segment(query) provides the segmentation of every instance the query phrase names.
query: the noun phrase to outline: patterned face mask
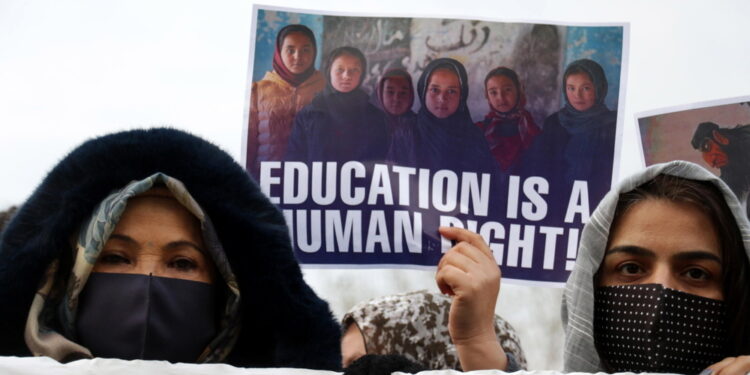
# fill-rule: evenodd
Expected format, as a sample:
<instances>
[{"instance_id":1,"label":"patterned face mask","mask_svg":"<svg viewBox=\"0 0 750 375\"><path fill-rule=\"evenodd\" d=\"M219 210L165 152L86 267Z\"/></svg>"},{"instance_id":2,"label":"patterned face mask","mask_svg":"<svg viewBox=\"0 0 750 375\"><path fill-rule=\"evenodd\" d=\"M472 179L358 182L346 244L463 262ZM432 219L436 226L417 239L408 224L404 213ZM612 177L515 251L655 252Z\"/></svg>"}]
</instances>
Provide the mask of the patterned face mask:
<instances>
[{"instance_id":1,"label":"patterned face mask","mask_svg":"<svg viewBox=\"0 0 750 375\"><path fill-rule=\"evenodd\" d=\"M723 301L706 298L667 288L657 284L644 284L601 287L595 289L595 315L594 327L597 350L603 360L613 372L663 372L689 374L697 374L707 367L722 360L726 352L726 308Z\"/></svg>"}]
</instances>

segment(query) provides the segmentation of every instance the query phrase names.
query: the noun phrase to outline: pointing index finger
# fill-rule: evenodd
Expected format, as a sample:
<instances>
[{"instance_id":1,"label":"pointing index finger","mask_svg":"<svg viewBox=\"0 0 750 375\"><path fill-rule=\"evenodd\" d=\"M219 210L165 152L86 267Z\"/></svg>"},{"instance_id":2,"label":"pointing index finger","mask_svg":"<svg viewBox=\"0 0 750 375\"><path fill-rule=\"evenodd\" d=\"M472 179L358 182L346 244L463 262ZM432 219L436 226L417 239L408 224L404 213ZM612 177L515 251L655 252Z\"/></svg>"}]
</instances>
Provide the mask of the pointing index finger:
<instances>
[{"instance_id":1,"label":"pointing index finger","mask_svg":"<svg viewBox=\"0 0 750 375\"><path fill-rule=\"evenodd\" d=\"M491 250L482 237L478 234L463 228L446 226L442 226L438 228L441 235L447 239L459 242L465 242L475 247L488 257L494 261L494 257Z\"/></svg>"}]
</instances>

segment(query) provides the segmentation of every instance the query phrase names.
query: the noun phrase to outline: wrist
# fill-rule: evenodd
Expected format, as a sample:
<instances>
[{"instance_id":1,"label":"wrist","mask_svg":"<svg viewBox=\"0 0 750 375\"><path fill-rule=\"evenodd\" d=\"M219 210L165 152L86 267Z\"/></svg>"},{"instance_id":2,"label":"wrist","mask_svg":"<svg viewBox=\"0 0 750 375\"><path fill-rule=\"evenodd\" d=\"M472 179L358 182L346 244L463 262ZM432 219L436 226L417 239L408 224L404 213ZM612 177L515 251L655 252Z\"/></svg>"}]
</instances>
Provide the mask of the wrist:
<instances>
[{"instance_id":1,"label":"wrist","mask_svg":"<svg viewBox=\"0 0 750 375\"><path fill-rule=\"evenodd\" d=\"M463 371L483 370L488 369L507 370L507 357L492 329L491 335L483 335L454 341L461 366Z\"/></svg>"}]
</instances>

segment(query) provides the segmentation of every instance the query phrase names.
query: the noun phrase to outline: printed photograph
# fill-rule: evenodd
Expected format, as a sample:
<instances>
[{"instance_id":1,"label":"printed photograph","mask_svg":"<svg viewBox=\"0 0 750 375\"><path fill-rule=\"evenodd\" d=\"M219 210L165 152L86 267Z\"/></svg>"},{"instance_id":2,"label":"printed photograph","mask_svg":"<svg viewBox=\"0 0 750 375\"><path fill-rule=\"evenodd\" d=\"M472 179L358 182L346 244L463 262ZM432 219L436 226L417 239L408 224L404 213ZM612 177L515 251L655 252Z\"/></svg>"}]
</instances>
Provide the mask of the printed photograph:
<instances>
[{"instance_id":1,"label":"printed photograph","mask_svg":"<svg viewBox=\"0 0 750 375\"><path fill-rule=\"evenodd\" d=\"M626 25L580 26L477 20L328 15L257 7L250 57L247 125L244 146L246 168L287 217L300 262L311 264L360 266L375 265L433 266L450 244L437 235L438 226L459 226L479 232L495 249L495 257L510 278L562 282L569 271L568 260L574 259L580 228L611 185L621 86Z\"/></svg>"}]
</instances>

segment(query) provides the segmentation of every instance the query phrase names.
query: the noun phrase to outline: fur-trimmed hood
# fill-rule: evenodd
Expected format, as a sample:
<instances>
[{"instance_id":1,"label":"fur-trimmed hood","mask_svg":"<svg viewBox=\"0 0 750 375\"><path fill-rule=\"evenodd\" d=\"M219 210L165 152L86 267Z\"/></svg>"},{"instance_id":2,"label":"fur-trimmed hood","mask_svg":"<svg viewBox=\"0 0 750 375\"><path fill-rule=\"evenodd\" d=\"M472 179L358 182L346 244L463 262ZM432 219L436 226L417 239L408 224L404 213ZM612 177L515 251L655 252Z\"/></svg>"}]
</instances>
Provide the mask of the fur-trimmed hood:
<instances>
[{"instance_id":1,"label":"fur-trimmed hood","mask_svg":"<svg viewBox=\"0 0 750 375\"><path fill-rule=\"evenodd\" d=\"M189 192L211 218L242 292L241 316L242 328L238 339L226 362L232 365L247 367L295 367L338 370L341 362L339 349L340 329L326 302L320 299L304 281L291 247L287 226L281 212L267 199L245 171L226 153L205 140L181 131L165 128L120 132L87 141L64 158L45 178L29 199L19 209L0 238L0 350L0 355L26 356L30 354L23 337L24 327L33 298L46 269L54 260L59 259L61 270L69 269L72 261L71 239L99 202L114 190L159 171L182 181Z\"/></svg>"}]
</instances>

